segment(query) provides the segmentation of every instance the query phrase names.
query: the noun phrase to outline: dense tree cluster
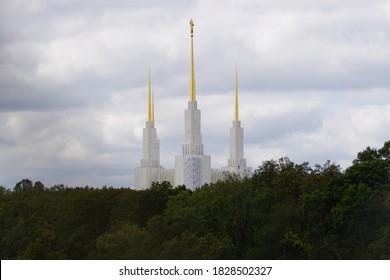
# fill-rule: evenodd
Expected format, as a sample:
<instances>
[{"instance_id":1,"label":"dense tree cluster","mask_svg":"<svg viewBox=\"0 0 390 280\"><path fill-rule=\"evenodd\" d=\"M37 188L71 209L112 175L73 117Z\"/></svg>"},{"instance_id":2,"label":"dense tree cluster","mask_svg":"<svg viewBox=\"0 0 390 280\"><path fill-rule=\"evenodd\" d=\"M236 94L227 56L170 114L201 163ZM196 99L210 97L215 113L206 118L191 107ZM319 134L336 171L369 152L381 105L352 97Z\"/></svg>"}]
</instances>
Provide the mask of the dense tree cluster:
<instances>
[{"instance_id":1,"label":"dense tree cluster","mask_svg":"<svg viewBox=\"0 0 390 280\"><path fill-rule=\"evenodd\" d=\"M358 154L351 166L343 172L337 164L329 162L311 168L308 163L296 164L286 158L263 162L250 178L230 177L225 181L204 186L192 192L183 186L173 188L169 183L153 184L148 190L138 191L130 189L78 187L74 188L58 185L47 188L40 182L33 182L27 179L18 182L12 191L0 186L0 259L390 259L390 140L380 149L368 148Z\"/></svg>"}]
</instances>

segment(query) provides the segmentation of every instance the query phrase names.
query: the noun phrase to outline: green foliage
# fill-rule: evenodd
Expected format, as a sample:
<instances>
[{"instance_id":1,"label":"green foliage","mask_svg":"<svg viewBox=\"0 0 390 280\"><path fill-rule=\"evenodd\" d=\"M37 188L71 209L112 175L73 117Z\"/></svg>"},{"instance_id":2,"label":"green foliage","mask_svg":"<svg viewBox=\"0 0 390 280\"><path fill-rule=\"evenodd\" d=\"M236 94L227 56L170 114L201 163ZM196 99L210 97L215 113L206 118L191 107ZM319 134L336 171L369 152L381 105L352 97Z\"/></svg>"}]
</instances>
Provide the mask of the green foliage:
<instances>
[{"instance_id":1,"label":"green foliage","mask_svg":"<svg viewBox=\"0 0 390 280\"><path fill-rule=\"evenodd\" d=\"M281 242L281 243L283 247L283 259L309 259L313 258L312 253L312 247L311 245L304 242L299 236L299 235L290 231L285 234L285 235Z\"/></svg>"},{"instance_id":2,"label":"green foliage","mask_svg":"<svg viewBox=\"0 0 390 280\"><path fill-rule=\"evenodd\" d=\"M390 227L389 225L380 229L380 232L378 238L371 243L368 248L369 256L372 259L384 259L389 260L390 258Z\"/></svg>"},{"instance_id":3,"label":"green foliage","mask_svg":"<svg viewBox=\"0 0 390 280\"><path fill-rule=\"evenodd\" d=\"M32 259L45 260L62 259L66 258L65 254L56 248L57 245L55 241L55 235L51 230L43 228L38 228L35 239L27 245L26 249L20 254L19 259Z\"/></svg>"},{"instance_id":4,"label":"green foliage","mask_svg":"<svg viewBox=\"0 0 390 280\"><path fill-rule=\"evenodd\" d=\"M127 188L104 187L100 188L80 187L71 188L58 184L47 189L42 183L25 179L18 182L12 191L0 186L0 259L390 259L390 140L381 149L367 148L358 154L351 166L344 171L335 163L328 161L322 165L316 164L313 168L307 163L297 164L286 158L263 162L251 177L231 176L214 184L205 185L193 192L182 186L174 188L167 182L153 184L149 189L138 191Z\"/></svg>"},{"instance_id":5,"label":"green foliage","mask_svg":"<svg viewBox=\"0 0 390 280\"><path fill-rule=\"evenodd\" d=\"M181 259L185 260L192 259L234 259L234 249L231 242L227 237L220 239L210 233L203 236L199 236L195 233L193 233L186 231L179 236L180 237L175 237L171 240L164 242L160 256L161 259Z\"/></svg>"},{"instance_id":6,"label":"green foliage","mask_svg":"<svg viewBox=\"0 0 390 280\"><path fill-rule=\"evenodd\" d=\"M96 244L96 248L87 256L92 259L146 259L155 258L155 249L154 242L149 232L135 225L124 224L116 230L108 232L97 238Z\"/></svg>"}]
</instances>

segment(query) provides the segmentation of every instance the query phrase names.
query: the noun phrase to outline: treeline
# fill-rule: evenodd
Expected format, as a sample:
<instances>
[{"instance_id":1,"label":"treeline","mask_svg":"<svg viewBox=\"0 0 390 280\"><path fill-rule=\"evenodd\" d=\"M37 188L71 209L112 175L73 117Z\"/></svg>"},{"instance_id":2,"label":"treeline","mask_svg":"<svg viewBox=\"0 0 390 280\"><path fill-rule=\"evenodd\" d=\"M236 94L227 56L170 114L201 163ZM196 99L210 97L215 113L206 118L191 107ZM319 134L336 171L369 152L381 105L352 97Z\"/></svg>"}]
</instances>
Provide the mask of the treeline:
<instances>
[{"instance_id":1,"label":"treeline","mask_svg":"<svg viewBox=\"0 0 390 280\"><path fill-rule=\"evenodd\" d=\"M351 166L343 172L337 164L329 162L311 168L308 163L297 164L285 158L263 162L250 178L231 177L224 181L204 186L194 191L189 190L182 186L173 189L169 183L153 184L148 190L138 191L127 188L104 187L100 188L82 187L70 188L63 185L58 185L47 188L40 182L35 182L25 179L16 184L13 191L0 186L0 259L390 259L390 140L380 149L368 148L358 154Z\"/></svg>"}]
</instances>

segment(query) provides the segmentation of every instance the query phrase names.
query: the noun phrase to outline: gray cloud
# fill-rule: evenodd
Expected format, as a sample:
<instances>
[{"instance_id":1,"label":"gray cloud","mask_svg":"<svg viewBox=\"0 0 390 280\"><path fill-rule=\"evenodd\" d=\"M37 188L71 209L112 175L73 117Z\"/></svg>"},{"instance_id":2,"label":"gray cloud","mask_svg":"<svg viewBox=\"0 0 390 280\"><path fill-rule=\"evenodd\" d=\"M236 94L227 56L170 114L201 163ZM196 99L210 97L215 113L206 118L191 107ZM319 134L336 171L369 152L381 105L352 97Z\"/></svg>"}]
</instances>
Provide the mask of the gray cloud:
<instances>
[{"instance_id":1,"label":"gray cloud","mask_svg":"<svg viewBox=\"0 0 390 280\"><path fill-rule=\"evenodd\" d=\"M345 1L209 1L104 1L29 1L2 1L0 12L0 185L14 186L17 181L27 177L47 184L132 186L133 170L142 155L142 131L146 116L147 71L150 64L156 101L156 123L161 145L161 162L168 168L172 167L183 140L183 117L189 90L189 38L188 22L191 17L195 20L195 66L199 107L202 111L202 130L206 153L212 154L212 166L223 167L228 156L229 134L232 118L235 65L239 68L240 114L246 137L246 156L250 164L255 167L265 160L287 156L296 161L324 162L327 158L347 167L358 152L369 145L380 147L390 136L385 128L390 126L390 81L387 76L390 71L390 5L388 1L349 0Z\"/></svg>"}]
</instances>

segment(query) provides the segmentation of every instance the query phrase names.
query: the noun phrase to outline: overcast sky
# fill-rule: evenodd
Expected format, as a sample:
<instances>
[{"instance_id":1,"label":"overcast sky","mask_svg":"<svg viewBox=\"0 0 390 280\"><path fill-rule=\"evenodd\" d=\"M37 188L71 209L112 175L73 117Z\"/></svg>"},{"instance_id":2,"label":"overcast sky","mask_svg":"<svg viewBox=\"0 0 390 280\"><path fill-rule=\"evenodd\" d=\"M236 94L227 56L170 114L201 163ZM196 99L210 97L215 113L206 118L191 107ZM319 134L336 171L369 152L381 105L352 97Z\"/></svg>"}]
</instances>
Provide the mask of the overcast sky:
<instances>
[{"instance_id":1,"label":"overcast sky","mask_svg":"<svg viewBox=\"0 0 390 280\"><path fill-rule=\"evenodd\" d=\"M142 154L142 132L147 116L147 77L149 65L155 97L155 115L161 153L161 163L166 168L174 168L174 155L179 155L184 138L184 114L189 96L190 39L189 20L194 19L195 66L198 107L202 113L202 130L205 153L212 155L212 168L220 168L227 165L230 128L232 124L236 65L239 73L240 114L245 136L245 154L249 166L257 168L263 161L287 156L296 163L307 161L313 166L329 160L347 168L360 150L368 146L380 148L390 137L390 0L328 0L318 1L296 0L178 1L112 0L0 0L0 185L11 187L24 178L42 182L47 186L62 183L69 186L104 186L124 187L133 186L134 168L139 165Z\"/></svg>"}]
</instances>

